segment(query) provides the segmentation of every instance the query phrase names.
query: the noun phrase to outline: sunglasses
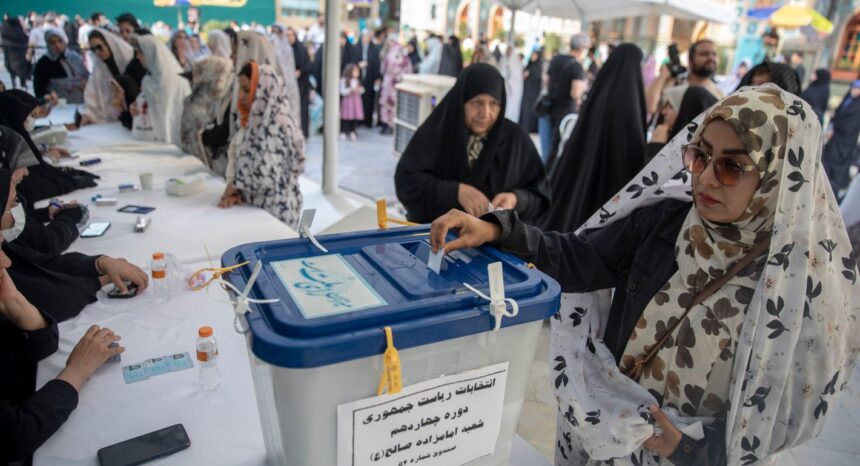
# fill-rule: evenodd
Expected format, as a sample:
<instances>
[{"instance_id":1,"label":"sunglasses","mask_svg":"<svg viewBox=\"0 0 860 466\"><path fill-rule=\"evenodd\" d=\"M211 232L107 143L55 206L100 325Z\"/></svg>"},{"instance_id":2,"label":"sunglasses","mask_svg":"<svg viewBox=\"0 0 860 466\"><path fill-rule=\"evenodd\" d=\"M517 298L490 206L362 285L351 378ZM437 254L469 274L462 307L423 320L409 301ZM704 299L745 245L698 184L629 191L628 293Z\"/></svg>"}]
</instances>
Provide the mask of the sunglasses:
<instances>
[{"instance_id":1,"label":"sunglasses","mask_svg":"<svg viewBox=\"0 0 860 466\"><path fill-rule=\"evenodd\" d=\"M93 51L99 52L103 51L105 49L103 45L99 44L98 44L91 47Z\"/></svg>"},{"instance_id":2,"label":"sunglasses","mask_svg":"<svg viewBox=\"0 0 860 466\"><path fill-rule=\"evenodd\" d=\"M717 181L724 186L733 186L738 184L743 174L757 169L754 165L741 163L729 157L714 158L714 156L698 146L690 144L682 146L683 159L684 167L691 173L695 175L701 174L712 161L713 163L714 174Z\"/></svg>"}]
</instances>

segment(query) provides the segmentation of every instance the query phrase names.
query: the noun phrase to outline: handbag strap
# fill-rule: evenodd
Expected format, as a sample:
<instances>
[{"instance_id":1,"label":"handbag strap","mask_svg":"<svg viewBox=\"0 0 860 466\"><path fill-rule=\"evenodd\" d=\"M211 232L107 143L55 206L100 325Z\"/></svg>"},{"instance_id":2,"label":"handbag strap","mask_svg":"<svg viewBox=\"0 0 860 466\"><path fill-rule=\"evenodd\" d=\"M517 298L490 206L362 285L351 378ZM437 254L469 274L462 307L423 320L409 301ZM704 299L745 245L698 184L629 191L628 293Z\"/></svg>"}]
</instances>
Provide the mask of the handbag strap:
<instances>
[{"instance_id":1,"label":"handbag strap","mask_svg":"<svg viewBox=\"0 0 860 466\"><path fill-rule=\"evenodd\" d=\"M635 359L634 367L630 369L629 374L634 380L638 380L642 370L655 356L674 332L687 317L691 309L703 302L749 265L754 260L767 250L770 244L770 238L755 245L746 256L739 261L725 274L711 280L697 293L686 307L685 311L682 315L662 336L655 345L651 347L644 357Z\"/></svg>"}]
</instances>

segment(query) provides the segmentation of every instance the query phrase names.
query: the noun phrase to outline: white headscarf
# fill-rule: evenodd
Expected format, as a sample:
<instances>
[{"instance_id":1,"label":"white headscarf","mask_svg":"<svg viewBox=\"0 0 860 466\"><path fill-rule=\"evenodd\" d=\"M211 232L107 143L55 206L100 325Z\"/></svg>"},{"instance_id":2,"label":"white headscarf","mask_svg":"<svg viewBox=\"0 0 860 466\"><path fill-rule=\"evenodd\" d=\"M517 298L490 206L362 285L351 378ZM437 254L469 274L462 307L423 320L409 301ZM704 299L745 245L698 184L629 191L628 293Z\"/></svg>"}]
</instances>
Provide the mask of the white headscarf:
<instances>
[{"instance_id":1,"label":"white headscarf","mask_svg":"<svg viewBox=\"0 0 860 466\"><path fill-rule=\"evenodd\" d=\"M145 102L147 108L145 113L134 118L132 134L135 138L144 140L157 141L180 145L181 141L180 133L183 101L191 92L189 82L179 74L184 72L166 45L152 35L136 36L138 47L143 55L147 72L142 81L138 102Z\"/></svg>"},{"instance_id":2,"label":"white headscarf","mask_svg":"<svg viewBox=\"0 0 860 466\"><path fill-rule=\"evenodd\" d=\"M237 71L242 69L244 65L253 60L259 65L267 65L273 67L279 75L283 73L279 65L272 45L266 40L265 36L253 31L239 31L237 34L237 45L236 68Z\"/></svg>"},{"instance_id":3,"label":"white headscarf","mask_svg":"<svg viewBox=\"0 0 860 466\"><path fill-rule=\"evenodd\" d=\"M231 85L234 78L231 60L220 56L213 55L195 62L192 67L193 85L192 92L184 101L181 128L182 140L181 149L203 160L207 165L211 165L212 153L200 142L199 133L213 122L219 122L229 105Z\"/></svg>"},{"instance_id":4,"label":"white headscarf","mask_svg":"<svg viewBox=\"0 0 860 466\"><path fill-rule=\"evenodd\" d=\"M231 59L232 53L232 46L230 38L226 33L220 30L213 30L208 33L207 44L212 55L219 56L227 59Z\"/></svg>"},{"instance_id":5,"label":"white headscarf","mask_svg":"<svg viewBox=\"0 0 860 466\"><path fill-rule=\"evenodd\" d=\"M286 35L284 27L276 24L273 28L273 33L269 37L275 53L277 64L281 71L284 78L286 95L291 107L290 110L297 121L300 121L300 100L298 84L295 75L295 62L293 48ZM280 30L280 33L274 32L276 28Z\"/></svg>"},{"instance_id":6,"label":"white headscarf","mask_svg":"<svg viewBox=\"0 0 860 466\"><path fill-rule=\"evenodd\" d=\"M444 45L440 39L436 37L429 37L426 42L427 50L425 57L419 65L419 74L438 74L440 67Z\"/></svg>"},{"instance_id":7,"label":"white headscarf","mask_svg":"<svg viewBox=\"0 0 860 466\"><path fill-rule=\"evenodd\" d=\"M704 323L714 311L722 314L718 319L737 318L733 325L730 363L715 376L728 384L726 398L726 448L728 466L774 464L779 452L796 446L820 434L825 418L852 374L860 349L858 272L846 230L821 164L821 127L810 106L798 98L770 84L745 88L725 98L677 135L637 176L579 229L600 228L630 214L634 210L666 197L673 178L682 173L681 144L700 139L706 121L720 117L734 127L761 171L761 183L746 212L754 215L731 225L742 230L739 238L717 229L694 245L692 229L700 223L693 207L679 237L679 244L690 244L693 255L689 261L687 247L679 247L679 274L706 267L705 275L726 267L732 242L747 243L764 229L771 230L769 251L759 277L741 274L727 285L749 289L729 304L736 305L748 300L745 312L723 312L714 300L725 298L718 295L690 311L690 324L707 333ZM652 377L644 379L641 385L622 375L600 337L609 310L606 294L567 295L553 323L550 357L560 412L556 464L582 464L586 450L593 460L615 458L614 465L659 464L661 459L639 447L654 431L641 408L657 401L645 387L659 392ZM695 388L683 387L677 396L700 406L681 410L709 415L704 397L712 387L705 387L700 400ZM673 293L655 296L642 317L666 299L673 299ZM657 356L672 357L680 348L677 339ZM674 420L681 427L703 419L681 416L675 413ZM661 386L673 391L667 372ZM672 278L667 289L685 285ZM674 197L691 199L680 190ZM774 215L762 217L763 208ZM668 364L659 369L672 370Z\"/></svg>"},{"instance_id":8,"label":"white headscarf","mask_svg":"<svg viewBox=\"0 0 860 466\"><path fill-rule=\"evenodd\" d=\"M112 104L113 91L110 83L115 79L107 66L94 52L88 51L88 61L94 65L84 91L84 98L85 108L81 114L93 123L105 123L118 120L119 112ZM133 48L119 36L101 28L93 28L100 32L110 50L118 70L121 75L134 57Z\"/></svg>"},{"instance_id":9,"label":"white headscarf","mask_svg":"<svg viewBox=\"0 0 860 466\"><path fill-rule=\"evenodd\" d=\"M506 103L505 117L514 122L518 122L520 115L523 91L524 70L522 61L515 50L513 44L508 44L505 54L500 65L500 71L505 81L506 93L507 98Z\"/></svg>"}]
</instances>

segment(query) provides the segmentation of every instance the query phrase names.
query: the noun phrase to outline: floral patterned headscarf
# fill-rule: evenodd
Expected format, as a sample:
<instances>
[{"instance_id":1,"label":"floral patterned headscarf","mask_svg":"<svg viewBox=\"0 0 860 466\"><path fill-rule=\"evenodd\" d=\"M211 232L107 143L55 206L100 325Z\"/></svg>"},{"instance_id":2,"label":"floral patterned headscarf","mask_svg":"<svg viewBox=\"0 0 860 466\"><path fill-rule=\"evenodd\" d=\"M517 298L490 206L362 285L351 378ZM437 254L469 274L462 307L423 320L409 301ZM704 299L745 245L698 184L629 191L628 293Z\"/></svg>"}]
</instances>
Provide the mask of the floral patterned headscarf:
<instances>
[{"instance_id":1,"label":"floral patterned headscarf","mask_svg":"<svg viewBox=\"0 0 860 466\"><path fill-rule=\"evenodd\" d=\"M609 309L595 294L570 297L553 323L553 340L550 352L559 407L559 448L564 457L576 457L575 441L564 441L573 434L596 459L618 458L614 464L660 464L660 458L642 450L640 444L653 433L647 416L637 416L637 407L655 402L676 413L675 421L680 427L697 418L725 417L728 465L774 464L778 453L817 436L839 392L845 387L860 354L860 287L857 269L843 221L821 165L821 127L808 103L772 85L744 88L722 100L673 139L649 165L581 228L598 228L668 195L683 177L680 145L699 141L706 123L718 118L732 125L759 169L760 184L741 219L729 225L711 224L691 209L677 240L676 255L679 270L646 308L622 359L622 365L649 345L683 312L684 305L706 282L728 270L753 245L770 236L770 251L702 304L695 307L644 373L639 385L619 373L609 352L582 321L598 326ZM688 191L676 191L675 197L690 199ZM614 398L594 388L613 390ZM579 464L559 459L556 464Z\"/></svg>"},{"instance_id":2,"label":"floral patterned headscarf","mask_svg":"<svg viewBox=\"0 0 860 466\"><path fill-rule=\"evenodd\" d=\"M247 124L243 127L241 136L237 136L237 153L233 183L241 192L245 202L263 209L293 228L297 228L302 202L302 195L299 189L299 178L304 171L305 145L299 124L291 113L284 87L283 80L272 66L258 65L257 83L251 82L254 90L247 117Z\"/></svg>"}]
</instances>

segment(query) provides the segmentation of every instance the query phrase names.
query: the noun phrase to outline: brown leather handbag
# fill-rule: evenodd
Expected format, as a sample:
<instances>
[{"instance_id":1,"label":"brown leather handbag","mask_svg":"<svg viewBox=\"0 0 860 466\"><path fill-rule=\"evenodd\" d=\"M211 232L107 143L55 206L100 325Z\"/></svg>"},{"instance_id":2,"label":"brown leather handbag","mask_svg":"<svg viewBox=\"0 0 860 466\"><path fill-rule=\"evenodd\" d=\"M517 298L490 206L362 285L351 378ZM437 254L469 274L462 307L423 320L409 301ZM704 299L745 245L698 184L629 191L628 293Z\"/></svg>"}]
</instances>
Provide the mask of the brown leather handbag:
<instances>
[{"instance_id":1,"label":"brown leather handbag","mask_svg":"<svg viewBox=\"0 0 860 466\"><path fill-rule=\"evenodd\" d=\"M644 367L650 363L669 338L680 325L687 317L691 309L705 301L709 297L745 268L754 260L767 250L770 244L770 240L768 239L754 246L746 256L735 264L730 271L723 275L710 281L699 291L686 308L680 319L679 319L658 339L655 345L651 346L647 353L636 357L632 366L628 369L621 369L622 373L638 383Z\"/></svg>"}]
</instances>

